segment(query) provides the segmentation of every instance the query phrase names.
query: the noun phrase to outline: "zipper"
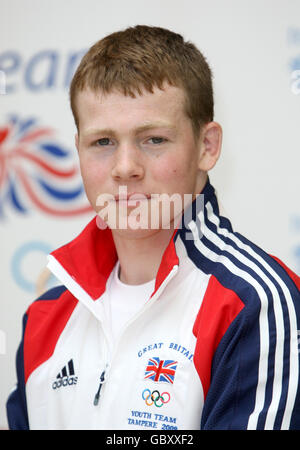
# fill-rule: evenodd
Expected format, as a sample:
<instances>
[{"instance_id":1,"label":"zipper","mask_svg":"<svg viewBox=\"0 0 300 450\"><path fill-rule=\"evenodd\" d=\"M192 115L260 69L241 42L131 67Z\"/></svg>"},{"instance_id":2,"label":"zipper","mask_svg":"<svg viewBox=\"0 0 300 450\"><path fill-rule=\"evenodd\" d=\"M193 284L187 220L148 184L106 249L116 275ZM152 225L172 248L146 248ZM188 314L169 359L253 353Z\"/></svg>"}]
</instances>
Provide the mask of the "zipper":
<instances>
[{"instance_id":1,"label":"zipper","mask_svg":"<svg viewBox=\"0 0 300 450\"><path fill-rule=\"evenodd\" d=\"M103 384L106 380L105 379L105 369L101 374L100 378L100 382L99 385L98 390L95 395L93 404L96 406L98 405L100 397L101 389Z\"/></svg>"},{"instance_id":2,"label":"zipper","mask_svg":"<svg viewBox=\"0 0 300 450\"><path fill-rule=\"evenodd\" d=\"M110 355L110 364L107 362L105 370L101 373L100 378L99 386L94 398L93 405L97 406L99 402L101 391L103 385L107 380L107 368L111 366L111 361L112 361L117 350L118 344L122 336L120 335L114 346L114 351L109 351ZM175 275L179 267L178 265L174 265L170 272L161 285L157 291L151 299L151 304L157 299L165 287L168 283ZM130 320L128 321L127 326L123 329L121 334L125 333L124 332L132 322L136 320L136 318L144 312L145 308L144 307L141 311ZM103 328L103 333L105 338L107 342L108 348L110 347L108 338L106 333ZM147 310L150 306L146 306Z\"/></svg>"},{"instance_id":3,"label":"zipper","mask_svg":"<svg viewBox=\"0 0 300 450\"><path fill-rule=\"evenodd\" d=\"M109 339L107 335L107 331L103 325L105 324L102 321L102 331L104 339L105 342L106 340L106 345L104 345L104 361L106 361L105 367L100 376L99 385L98 389L94 397L93 406L97 406L99 402L102 388L103 385L107 380L109 366L108 361L110 359L109 356L111 352ZM101 346L101 341L100 344Z\"/></svg>"}]
</instances>

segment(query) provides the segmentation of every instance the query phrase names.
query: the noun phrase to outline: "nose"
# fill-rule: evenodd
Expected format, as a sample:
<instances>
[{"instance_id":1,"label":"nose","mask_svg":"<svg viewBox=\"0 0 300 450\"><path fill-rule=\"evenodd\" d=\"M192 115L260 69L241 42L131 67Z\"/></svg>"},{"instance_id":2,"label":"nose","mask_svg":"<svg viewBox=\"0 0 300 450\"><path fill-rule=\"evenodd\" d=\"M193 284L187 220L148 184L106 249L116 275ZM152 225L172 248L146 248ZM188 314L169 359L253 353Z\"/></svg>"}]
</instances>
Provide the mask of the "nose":
<instances>
[{"instance_id":1,"label":"nose","mask_svg":"<svg viewBox=\"0 0 300 450\"><path fill-rule=\"evenodd\" d=\"M113 166L112 171L112 177L117 181L121 181L138 180L143 178L144 174L144 167L142 163L141 155L138 148L131 144L126 144L119 147L116 152Z\"/></svg>"}]
</instances>

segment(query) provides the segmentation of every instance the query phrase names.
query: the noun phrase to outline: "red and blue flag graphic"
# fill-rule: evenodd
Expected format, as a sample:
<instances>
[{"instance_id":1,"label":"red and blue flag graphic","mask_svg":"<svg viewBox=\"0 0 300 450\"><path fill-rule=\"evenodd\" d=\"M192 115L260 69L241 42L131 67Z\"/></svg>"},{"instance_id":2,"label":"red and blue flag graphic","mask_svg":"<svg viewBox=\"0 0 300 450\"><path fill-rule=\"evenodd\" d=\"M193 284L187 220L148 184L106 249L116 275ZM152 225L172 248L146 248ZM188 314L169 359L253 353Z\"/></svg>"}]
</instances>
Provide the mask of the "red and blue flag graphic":
<instances>
[{"instance_id":1,"label":"red and blue flag graphic","mask_svg":"<svg viewBox=\"0 0 300 450\"><path fill-rule=\"evenodd\" d=\"M32 118L23 120L13 114L6 125L0 127L0 218L4 216L4 205L9 204L17 211L23 214L34 208L44 213L56 216L72 216L88 212L92 210L86 199L81 179L78 165L75 161L74 154L62 147L54 136L55 132L52 128L39 126L36 119Z\"/></svg>"},{"instance_id":2,"label":"red and blue flag graphic","mask_svg":"<svg viewBox=\"0 0 300 450\"><path fill-rule=\"evenodd\" d=\"M164 382L173 384L176 370L178 362L173 360L160 360L157 356L149 359L145 372L145 379L150 379L156 382Z\"/></svg>"}]
</instances>

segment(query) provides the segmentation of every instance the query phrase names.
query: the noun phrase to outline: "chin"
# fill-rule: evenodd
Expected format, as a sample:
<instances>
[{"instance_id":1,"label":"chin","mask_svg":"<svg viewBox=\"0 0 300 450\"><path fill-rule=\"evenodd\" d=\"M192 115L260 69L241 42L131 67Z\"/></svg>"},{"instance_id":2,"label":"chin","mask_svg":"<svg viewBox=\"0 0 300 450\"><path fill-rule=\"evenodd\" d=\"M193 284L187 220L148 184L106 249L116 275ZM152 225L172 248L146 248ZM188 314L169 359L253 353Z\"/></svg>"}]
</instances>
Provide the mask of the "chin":
<instances>
[{"instance_id":1,"label":"chin","mask_svg":"<svg viewBox=\"0 0 300 450\"><path fill-rule=\"evenodd\" d=\"M131 228L123 229L112 229L112 233L114 237L121 239L134 240L138 240L150 238L161 238L165 239L166 235L170 237L173 233L174 229L170 228L144 229L129 229Z\"/></svg>"},{"instance_id":2,"label":"chin","mask_svg":"<svg viewBox=\"0 0 300 450\"><path fill-rule=\"evenodd\" d=\"M149 237L160 232L162 230L156 229L140 229L142 228L137 229L133 229L129 228L125 229L121 229L115 228L116 229L112 229L112 234L121 238L133 240L134 239L141 239Z\"/></svg>"}]
</instances>

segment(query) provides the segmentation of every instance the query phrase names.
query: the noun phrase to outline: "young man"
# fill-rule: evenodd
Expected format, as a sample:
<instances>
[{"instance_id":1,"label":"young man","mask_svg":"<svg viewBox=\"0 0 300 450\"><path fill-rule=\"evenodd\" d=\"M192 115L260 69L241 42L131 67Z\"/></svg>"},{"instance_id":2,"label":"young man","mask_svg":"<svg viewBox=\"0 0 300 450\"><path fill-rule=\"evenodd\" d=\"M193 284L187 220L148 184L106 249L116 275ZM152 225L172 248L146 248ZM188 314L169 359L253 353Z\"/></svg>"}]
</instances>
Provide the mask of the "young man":
<instances>
[{"instance_id":1,"label":"young man","mask_svg":"<svg viewBox=\"0 0 300 450\"><path fill-rule=\"evenodd\" d=\"M213 121L213 94L210 68L201 53L179 35L157 27L138 26L108 36L95 44L84 57L74 76L70 89L71 103L77 129L76 142L84 185L89 201L98 214L76 239L51 254L48 266L63 284L46 293L30 306L24 318L24 334L17 356L18 383L7 404L9 426L15 429L300 429L298 330L300 326L300 279L279 261L232 230L230 222L220 215L216 196L206 173L215 165L220 153L222 133L220 125Z\"/></svg>"}]
</instances>

